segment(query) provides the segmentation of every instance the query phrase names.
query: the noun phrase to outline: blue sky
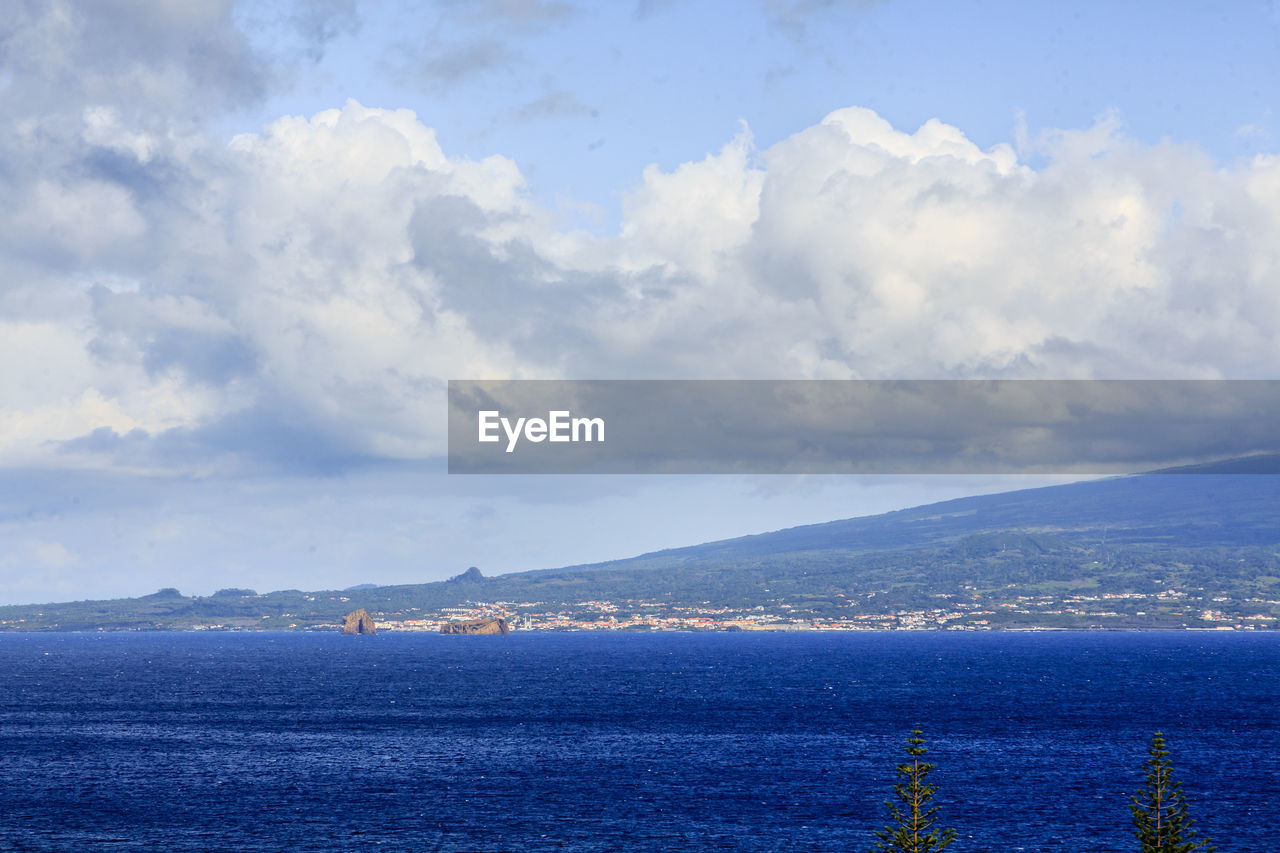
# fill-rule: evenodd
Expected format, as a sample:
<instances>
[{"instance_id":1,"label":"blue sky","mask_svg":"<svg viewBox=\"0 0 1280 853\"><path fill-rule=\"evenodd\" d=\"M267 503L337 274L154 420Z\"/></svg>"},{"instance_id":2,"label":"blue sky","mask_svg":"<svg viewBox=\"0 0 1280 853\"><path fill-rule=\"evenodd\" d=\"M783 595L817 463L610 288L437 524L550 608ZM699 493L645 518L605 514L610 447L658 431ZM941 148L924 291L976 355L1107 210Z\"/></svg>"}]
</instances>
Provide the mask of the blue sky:
<instances>
[{"instance_id":1,"label":"blue sky","mask_svg":"<svg viewBox=\"0 0 1280 853\"><path fill-rule=\"evenodd\" d=\"M224 586L317 588L441 579L474 565L491 572L564 565L1027 483L986 478L450 478L443 473L444 383L451 378L1276 378L1280 357L1280 128L1273 110L1280 82L1280 7L1273 3L948 3L799 1L596 3L543 0L267 3L32 0L0 25L0 433L0 603L136 595L167 585L202 594Z\"/></svg>"},{"instance_id":2,"label":"blue sky","mask_svg":"<svg viewBox=\"0 0 1280 853\"><path fill-rule=\"evenodd\" d=\"M306 116L353 98L368 106L408 107L428 118L448 151L473 158L498 153L516 160L538 199L571 217L583 201L595 205L598 221L579 214L574 224L603 229L616 225L620 199L650 163L666 171L719 149L745 121L759 146L770 146L842 106L868 106L900 129L912 130L934 117L956 126L982 148L1052 131L1087 127L1114 111L1128 136L1150 143L1166 139L1194 143L1224 162L1272 149L1274 94L1280 86L1280 14L1271 3L1114 3L1048 4L1009 2L689 2L409 4L389 2L334 15L318 59L291 63L289 85L226 125L249 131L286 112ZM291 10L246 7L243 20L283 22ZM293 43L277 23L257 37Z\"/></svg>"}]
</instances>

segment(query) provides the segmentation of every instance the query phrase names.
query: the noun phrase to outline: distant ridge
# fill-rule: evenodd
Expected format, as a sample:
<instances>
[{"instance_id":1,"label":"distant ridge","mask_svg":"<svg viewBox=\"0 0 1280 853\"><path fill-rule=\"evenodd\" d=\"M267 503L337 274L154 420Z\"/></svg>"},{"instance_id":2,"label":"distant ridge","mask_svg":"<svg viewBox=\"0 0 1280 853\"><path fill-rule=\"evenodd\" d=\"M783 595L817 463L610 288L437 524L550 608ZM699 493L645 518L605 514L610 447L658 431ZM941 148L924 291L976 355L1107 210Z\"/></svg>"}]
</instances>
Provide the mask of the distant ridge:
<instances>
[{"instance_id":1,"label":"distant ridge","mask_svg":"<svg viewBox=\"0 0 1280 853\"><path fill-rule=\"evenodd\" d=\"M718 554L722 557L847 548L859 551L918 547L973 533L1049 529L1078 533L1108 530L1113 541L1167 541L1173 531L1227 544L1280 540L1280 479L1238 477L1242 474L1280 474L1280 456L1270 455L1151 472L955 499L874 515L804 525L770 532L657 551L622 560L572 566L553 571L573 571L662 559L699 559Z\"/></svg>"},{"instance_id":2,"label":"distant ridge","mask_svg":"<svg viewBox=\"0 0 1280 853\"><path fill-rule=\"evenodd\" d=\"M1238 475L1242 474L1259 475L1280 475L1280 454L1268 453L1261 453L1243 457L1160 469L1148 473L1155 474L1193 474L1200 475L1209 474Z\"/></svg>"},{"instance_id":3,"label":"distant ridge","mask_svg":"<svg viewBox=\"0 0 1280 853\"><path fill-rule=\"evenodd\" d=\"M871 516L851 518L648 553L626 559L487 577L475 566L446 581L394 586L357 585L339 593L286 591L257 595L251 590L225 590L208 597L185 597L173 588L136 599L0 608L0 629L178 628L210 623L233 627L297 627L335 623L354 606L373 613L408 613L478 601L576 602L588 599L633 600L740 607L763 605L831 609L874 596L877 607L924 607L942 596L993 595L1006 588L1044 595L1063 589L1093 589L1102 594L1150 593L1170 589L1191 590L1204 607L1280 613L1270 602L1280 600L1280 475L1280 456L1271 455L952 500Z\"/></svg>"}]
</instances>

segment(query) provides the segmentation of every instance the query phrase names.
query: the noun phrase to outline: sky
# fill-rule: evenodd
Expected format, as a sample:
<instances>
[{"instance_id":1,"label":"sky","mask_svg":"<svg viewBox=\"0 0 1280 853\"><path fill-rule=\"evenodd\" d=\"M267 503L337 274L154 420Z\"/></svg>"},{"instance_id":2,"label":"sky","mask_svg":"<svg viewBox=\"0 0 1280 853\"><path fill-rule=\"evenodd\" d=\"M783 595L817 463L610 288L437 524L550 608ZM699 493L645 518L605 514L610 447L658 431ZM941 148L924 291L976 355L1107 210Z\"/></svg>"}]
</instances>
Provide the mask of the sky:
<instances>
[{"instance_id":1,"label":"sky","mask_svg":"<svg viewBox=\"0 0 1280 853\"><path fill-rule=\"evenodd\" d=\"M1280 378L1280 3L1058 3L800 0L577 2L558 0L235 2L228 0L15 0L0 27L0 604L119 596L173 586L200 595L225 587L316 589L443 579L474 565L489 573L560 566L1052 480L986 477L459 477L445 474L445 387L448 379Z\"/></svg>"}]
</instances>

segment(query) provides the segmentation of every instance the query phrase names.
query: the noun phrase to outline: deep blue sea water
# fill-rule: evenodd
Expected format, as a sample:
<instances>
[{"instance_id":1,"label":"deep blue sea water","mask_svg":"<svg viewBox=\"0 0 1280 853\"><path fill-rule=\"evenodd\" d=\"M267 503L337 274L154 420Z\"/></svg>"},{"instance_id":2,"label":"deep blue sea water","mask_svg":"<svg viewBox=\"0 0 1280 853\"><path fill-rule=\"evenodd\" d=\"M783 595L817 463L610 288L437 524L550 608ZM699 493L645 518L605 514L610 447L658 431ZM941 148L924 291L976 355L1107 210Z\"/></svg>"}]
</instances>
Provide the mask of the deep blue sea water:
<instances>
[{"instance_id":1,"label":"deep blue sea water","mask_svg":"<svg viewBox=\"0 0 1280 853\"><path fill-rule=\"evenodd\" d=\"M943 821L961 832L951 851L1135 851L1126 798L1141 785L1146 745L1153 730L1164 730L1194 815L1225 853L1274 853L1280 845L1280 634L960 633L806 634L515 634L508 636L245 634L0 635L0 850L63 851L492 851L866 851L882 823L904 737L915 723L926 730Z\"/></svg>"}]
</instances>

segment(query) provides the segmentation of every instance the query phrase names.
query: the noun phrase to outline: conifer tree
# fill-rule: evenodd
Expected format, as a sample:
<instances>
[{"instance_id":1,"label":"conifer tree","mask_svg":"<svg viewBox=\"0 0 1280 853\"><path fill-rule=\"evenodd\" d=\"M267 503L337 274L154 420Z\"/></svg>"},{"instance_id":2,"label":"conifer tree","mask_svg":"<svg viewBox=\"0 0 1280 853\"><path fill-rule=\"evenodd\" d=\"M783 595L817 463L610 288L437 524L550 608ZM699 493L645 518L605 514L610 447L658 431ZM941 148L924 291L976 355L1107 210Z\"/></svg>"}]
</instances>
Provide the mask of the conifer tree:
<instances>
[{"instance_id":1,"label":"conifer tree","mask_svg":"<svg viewBox=\"0 0 1280 853\"><path fill-rule=\"evenodd\" d=\"M1146 763L1146 786L1132 797L1130 805L1135 833L1140 843L1140 853L1189 853L1200 850L1210 853L1216 849L1207 838L1197 839L1198 832L1193 827L1195 822L1189 815L1180 784L1173 778L1171 761L1161 732L1156 732L1152 739Z\"/></svg>"},{"instance_id":2,"label":"conifer tree","mask_svg":"<svg viewBox=\"0 0 1280 853\"><path fill-rule=\"evenodd\" d=\"M935 765L920 760L926 752L921 730L917 727L906 740L905 750L910 758L910 762L897 765L898 782L893 789L897 802L885 801L893 823L874 833L880 840L875 845L874 851L889 851L893 853L934 853L948 847L957 838L955 829L935 829L938 808L929 806L936 789L926 784L926 778Z\"/></svg>"}]
</instances>

